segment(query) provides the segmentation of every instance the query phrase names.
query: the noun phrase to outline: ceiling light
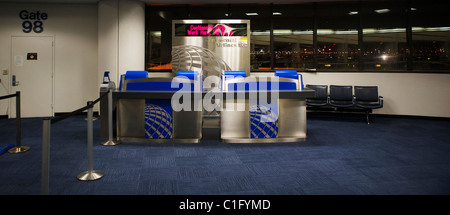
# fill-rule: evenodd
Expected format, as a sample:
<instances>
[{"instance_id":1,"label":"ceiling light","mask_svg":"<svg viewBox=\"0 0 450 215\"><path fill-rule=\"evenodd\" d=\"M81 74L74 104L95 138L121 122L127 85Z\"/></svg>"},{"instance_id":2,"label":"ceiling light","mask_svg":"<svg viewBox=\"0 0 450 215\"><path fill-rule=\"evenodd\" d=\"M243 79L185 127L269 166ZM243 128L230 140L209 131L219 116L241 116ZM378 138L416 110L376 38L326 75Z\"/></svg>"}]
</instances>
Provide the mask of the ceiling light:
<instances>
[{"instance_id":1,"label":"ceiling light","mask_svg":"<svg viewBox=\"0 0 450 215\"><path fill-rule=\"evenodd\" d=\"M330 29L317 29L317 34L320 35L327 35L334 34L334 30Z\"/></svg>"},{"instance_id":2,"label":"ceiling light","mask_svg":"<svg viewBox=\"0 0 450 215\"><path fill-rule=\"evenodd\" d=\"M375 13L381 14L390 12L390 9L379 9L374 11L377 12Z\"/></svg>"},{"instance_id":3,"label":"ceiling light","mask_svg":"<svg viewBox=\"0 0 450 215\"><path fill-rule=\"evenodd\" d=\"M348 29L350 30L336 30L335 33L336 34L340 35L353 34L353 35L358 34L358 30L352 29Z\"/></svg>"},{"instance_id":4,"label":"ceiling light","mask_svg":"<svg viewBox=\"0 0 450 215\"><path fill-rule=\"evenodd\" d=\"M358 11L351 11L347 14L352 15L357 15L358 13Z\"/></svg>"},{"instance_id":5,"label":"ceiling light","mask_svg":"<svg viewBox=\"0 0 450 215\"><path fill-rule=\"evenodd\" d=\"M282 15L282 13L280 12L273 12L273 15Z\"/></svg>"},{"instance_id":6,"label":"ceiling light","mask_svg":"<svg viewBox=\"0 0 450 215\"><path fill-rule=\"evenodd\" d=\"M292 34L292 30L288 29L274 29L273 31L274 35L290 35Z\"/></svg>"},{"instance_id":7,"label":"ceiling light","mask_svg":"<svg viewBox=\"0 0 450 215\"><path fill-rule=\"evenodd\" d=\"M255 31L251 32L251 35L254 36L263 36L270 35L270 31L266 30L268 31Z\"/></svg>"},{"instance_id":8,"label":"ceiling light","mask_svg":"<svg viewBox=\"0 0 450 215\"><path fill-rule=\"evenodd\" d=\"M313 33L313 31L312 30L308 30L302 31L296 30L291 33L294 35L312 35Z\"/></svg>"},{"instance_id":9,"label":"ceiling light","mask_svg":"<svg viewBox=\"0 0 450 215\"><path fill-rule=\"evenodd\" d=\"M257 16L259 14L257 13L244 13L248 16Z\"/></svg>"},{"instance_id":10,"label":"ceiling light","mask_svg":"<svg viewBox=\"0 0 450 215\"><path fill-rule=\"evenodd\" d=\"M363 34L369 34L376 33L379 31L377 29L369 28L365 29L363 29Z\"/></svg>"}]
</instances>

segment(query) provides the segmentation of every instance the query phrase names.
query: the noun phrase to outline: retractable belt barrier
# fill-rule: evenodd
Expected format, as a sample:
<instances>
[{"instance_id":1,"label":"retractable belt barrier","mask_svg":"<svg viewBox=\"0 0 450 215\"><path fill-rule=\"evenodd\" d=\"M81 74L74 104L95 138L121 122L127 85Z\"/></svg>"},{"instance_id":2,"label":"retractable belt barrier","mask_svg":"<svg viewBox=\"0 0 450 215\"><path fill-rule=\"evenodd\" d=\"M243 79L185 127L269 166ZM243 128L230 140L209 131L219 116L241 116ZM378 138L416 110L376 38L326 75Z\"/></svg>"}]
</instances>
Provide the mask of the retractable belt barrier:
<instances>
[{"instance_id":1,"label":"retractable belt barrier","mask_svg":"<svg viewBox=\"0 0 450 215\"><path fill-rule=\"evenodd\" d=\"M9 98L16 97L16 127L17 127L16 131L17 135L16 140L16 145L8 150L9 153L19 153L27 151L31 148L30 147L21 145L21 108L20 99L21 101L20 91L16 91L16 93L0 97L0 101L1 100ZM10 146L9 144L7 148L11 147Z\"/></svg>"},{"instance_id":2,"label":"retractable belt barrier","mask_svg":"<svg viewBox=\"0 0 450 215\"><path fill-rule=\"evenodd\" d=\"M42 175L41 194L45 195L49 195L49 172L50 150L51 125L60 121L87 110L87 130L88 166L88 170L79 174L78 174L77 178L82 181L88 181L100 179L104 175L103 172L97 170L93 170L93 109L94 105L104 98L107 94L111 94L112 90L108 90L108 91L102 94L97 100L93 101L88 101L86 106L64 115L52 118L48 117L43 119L43 125L42 148Z\"/></svg>"}]
</instances>

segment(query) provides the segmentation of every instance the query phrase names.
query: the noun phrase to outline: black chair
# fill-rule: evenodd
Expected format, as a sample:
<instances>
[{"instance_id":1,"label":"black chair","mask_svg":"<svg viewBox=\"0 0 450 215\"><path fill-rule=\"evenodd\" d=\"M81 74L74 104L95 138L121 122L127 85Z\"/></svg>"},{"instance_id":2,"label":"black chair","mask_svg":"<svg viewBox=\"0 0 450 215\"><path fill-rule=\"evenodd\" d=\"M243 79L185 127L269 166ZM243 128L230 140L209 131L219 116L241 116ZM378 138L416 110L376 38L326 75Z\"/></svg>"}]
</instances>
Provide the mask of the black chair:
<instances>
[{"instance_id":1,"label":"black chair","mask_svg":"<svg viewBox=\"0 0 450 215\"><path fill-rule=\"evenodd\" d=\"M353 107L355 106L354 101L353 91L353 87L351 86L330 85L329 105L336 108L336 109L341 108L348 108Z\"/></svg>"},{"instance_id":2,"label":"black chair","mask_svg":"<svg viewBox=\"0 0 450 215\"><path fill-rule=\"evenodd\" d=\"M376 86L355 86L355 105L360 108L364 109L366 113L366 120L368 124L370 124L369 119L369 115L372 111L374 109L382 108L383 106L383 98L382 96L378 96L378 87Z\"/></svg>"},{"instance_id":3,"label":"black chair","mask_svg":"<svg viewBox=\"0 0 450 215\"><path fill-rule=\"evenodd\" d=\"M315 97L310 98L306 98L306 102L307 106L316 107L320 107L328 105L328 86L326 85L306 85L306 87L311 89L315 90Z\"/></svg>"}]
</instances>

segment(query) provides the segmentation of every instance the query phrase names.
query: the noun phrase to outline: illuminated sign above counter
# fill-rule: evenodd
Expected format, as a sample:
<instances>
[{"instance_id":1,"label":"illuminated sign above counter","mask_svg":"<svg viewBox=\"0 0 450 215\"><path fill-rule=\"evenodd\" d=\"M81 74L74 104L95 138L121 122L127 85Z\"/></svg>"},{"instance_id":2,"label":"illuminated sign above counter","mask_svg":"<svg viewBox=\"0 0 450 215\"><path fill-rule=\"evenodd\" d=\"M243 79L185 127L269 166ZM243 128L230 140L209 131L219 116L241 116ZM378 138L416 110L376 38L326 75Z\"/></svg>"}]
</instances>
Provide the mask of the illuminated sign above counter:
<instances>
[{"instance_id":1,"label":"illuminated sign above counter","mask_svg":"<svg viewBox=\"0 0 450 215\"><path fill-rule=\"evenodd\" d=\"M175 24L175 36L247 36L247 24L243 23L235 24L220 24L202 23L194 24L191 23L187 24Z\"/></svg>"},{"instance_id":2,"label":"illuminated sign above counter","mask_svg":"<svg viewBox=\"0 0 450 215\"><path fill-rule=\"evenodd\" d=\"M249 75L250 67L250 28L251 30L250 20L227 19L221 20L209 20L192 19L188 20L172 20L172 72L183 71L196 71L202 74L202 78L204 79L210 76L220 77L226 71L246 71L246 75Z\"/></svg>"}]
</instances>

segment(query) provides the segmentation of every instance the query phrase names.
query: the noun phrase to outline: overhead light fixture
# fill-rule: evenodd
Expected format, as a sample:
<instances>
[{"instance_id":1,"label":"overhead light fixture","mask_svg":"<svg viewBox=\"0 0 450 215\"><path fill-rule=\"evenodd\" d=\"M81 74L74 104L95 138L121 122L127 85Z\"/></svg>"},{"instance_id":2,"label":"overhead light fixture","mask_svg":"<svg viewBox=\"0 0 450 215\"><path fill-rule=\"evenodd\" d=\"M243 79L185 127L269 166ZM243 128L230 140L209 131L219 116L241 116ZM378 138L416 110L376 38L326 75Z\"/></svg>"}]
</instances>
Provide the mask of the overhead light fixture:
<instances>
[{"instance_id":1,"label":"overhead light fixture","mask_svg":"<svg viewBox=\"0 0 450 215\"><path fill-rule=\"evenodd\" d=\"M291 33L294 35L312 35L313 33L313 31L311 30L299 31L301 30L296 30Z\"/></svg>"},{"instance_id":2,"label":"overhead light fixture","mask_svg":"<svg viewBox=\"0 0 450 215\"><path fill-rule=\"evenodd\" d=\"M259 13L255 13L251 12L252 13L244 13L248 16L257 16L258 14Z\"/></svg>"},{"instance_id":3,"label":"overhead light fixture","mask_svg":"<svg viewBox=\"0 0 450 215\"><path fill-rule=\"evenodd\" d=\"M280 12L273 12L273 15L282 15L282 13Z\"/></svg>"},{"instance_id":4,"label":"overhead light fixture","mask_svg":"<svg viewBox=\"0 0 450 215\"><path fill-rule=\"evenodd\" d=\"M390 12L390 9L379 9L374 11L379 14L388 13Z\"/></svg>"},{"instance_id":5,"label":"overhead light fixture","mask_svg":"<svg viewBox=\"0 0 450 215\"><path fill-rule=\"evenodd\" d=\"M292 34L292 30L288 29L274 29L273 32L274 35L290 35Z\"/></svg>"},{"instance_id":6,"label":"overhead light fixture","mask_svg":"<svg viewBox=\"0 0 450 215\"><path fill-rule=\"evenodd\" d=\"M354 35L358 34L358 30L354 29L350 29L348 30L337 30L336 29L335 34L340 35L348 35L352 34Z\"/></svg>"},{"instance_id":7,"label":"overhead light fixture","mask_svg":"<svg viewBox=\"0 0 450 215\"><path fill-rule=\"evenodd\" d=\"M226 12L225 16L229 16L228 12L227 14Z\"/></svg>"},{"instance_id":8,"label":"overhead light fixture","mask_svg":"<svg viewBox=\"0 0 450 215\"><path fill-rule=\"evenodd\" d=\"M363 34L371 34L376 33L379 31L377 29L371 28L367 28L363 29Z\"/></svg>"},{"instance_id":9,"label":"overhead light fixture","mask_svg":"<svg viewBox=\"0 0 450 215\"><path fill-rule=\"evenodd\" d=\"M320 35L328 35L336 33L333 31L335 30L329 29L317 29L317 34Z\"/></svg>"},{"instance_id":10,"label":"overhead light fixture","mask_svg":"<svg viewBox=\"0 0 450 215\"><path fill-rule=\"evenodd\" d=\"M358 13L358 11L351 11L347 14L352 15L357 15Z\"/></svg>"},{"instance_id":11,"label":"overhead light fixture","mask_svg":"<svg viewBox=\"0 0 450 215\"><path fill-rule=\"evenodd\" d=\"M255 31L251 32L251 35L254 36L263 36L270 35L270 31L266 30L267 31Z\"/></svg>"}]
</instances>

